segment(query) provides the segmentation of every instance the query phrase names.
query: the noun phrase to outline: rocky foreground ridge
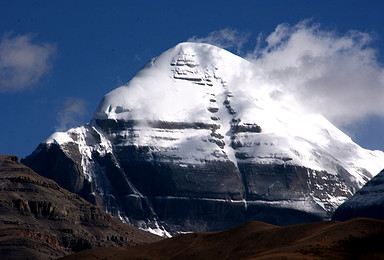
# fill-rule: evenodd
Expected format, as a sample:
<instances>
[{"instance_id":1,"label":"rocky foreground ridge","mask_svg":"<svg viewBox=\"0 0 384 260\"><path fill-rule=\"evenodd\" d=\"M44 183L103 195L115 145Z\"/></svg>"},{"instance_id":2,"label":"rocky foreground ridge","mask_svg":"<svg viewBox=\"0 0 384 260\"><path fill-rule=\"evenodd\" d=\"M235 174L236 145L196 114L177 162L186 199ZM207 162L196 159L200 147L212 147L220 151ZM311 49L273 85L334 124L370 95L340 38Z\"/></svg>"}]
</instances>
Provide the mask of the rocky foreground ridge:
<instances>
[{"instance_id":1,"label":"rocky foreground ridge","mask_svg":"<svg viewBox=\"0 0 384 260\"><path fill-rule=\"evenodd\" d=\"M364 150L323 117L302 106L284 87L273 83L263 74L262 70L249 62L224 50L208 44L182 43L153 59L126 84L106 94L100 103L90 123L67 131L55 133L39 145L31 155L23 159L24 163L43 176L53 179L63 187L79 195L120 219L141 228L164 235L176 234L185 231L210 231L226 229L251 220L259 220L280 225L284 225L329 219L336 208L361 187L384 167L384 152Z\"/></svg>"},{"instance_id":2,"label":"rocky foreground ridge","mask_svg":"<svg viewBox=\"0 0 384 260\"><path fill-rule=\"evenodd\" d=\"M134 245L156 241L161 238L123 223L83 199L79 195L66 191L55 182L37 174L29 168L18 162L17 156L0 155L0 259L55 259L79 251L95 247Z\"/></svg>"}]
</instances>

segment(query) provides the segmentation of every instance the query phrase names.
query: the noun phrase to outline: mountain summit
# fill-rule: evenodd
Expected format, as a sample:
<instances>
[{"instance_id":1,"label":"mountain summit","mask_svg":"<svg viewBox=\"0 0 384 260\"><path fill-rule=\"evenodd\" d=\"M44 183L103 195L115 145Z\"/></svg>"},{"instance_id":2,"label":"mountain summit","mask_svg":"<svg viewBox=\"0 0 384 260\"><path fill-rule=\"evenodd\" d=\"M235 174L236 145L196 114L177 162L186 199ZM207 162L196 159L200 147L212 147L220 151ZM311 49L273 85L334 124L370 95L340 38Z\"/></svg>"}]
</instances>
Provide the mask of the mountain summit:
<instances>
[{"instance_id":1,"label":"mountain summit","mask_svg":"<svg viewBox=\"0 0 384 260\"><path fill-rule=\"evenodd\" d=\"M328 219L336 208L384 167L384 152L364 150L322 116L305 108L279 85L275 84L255 65L229 52L211 45L198 43L181 43L152 60L127 83L104 96L89 124L62 132L55 133L46 140L29 156L22 161L42 175L53 179L66 188L79 194L120 219L142 228L168 235L181 231L211 231L230 227L249 220L261 220L276 224L290 224Z\"/></svg>"}]
</instances>

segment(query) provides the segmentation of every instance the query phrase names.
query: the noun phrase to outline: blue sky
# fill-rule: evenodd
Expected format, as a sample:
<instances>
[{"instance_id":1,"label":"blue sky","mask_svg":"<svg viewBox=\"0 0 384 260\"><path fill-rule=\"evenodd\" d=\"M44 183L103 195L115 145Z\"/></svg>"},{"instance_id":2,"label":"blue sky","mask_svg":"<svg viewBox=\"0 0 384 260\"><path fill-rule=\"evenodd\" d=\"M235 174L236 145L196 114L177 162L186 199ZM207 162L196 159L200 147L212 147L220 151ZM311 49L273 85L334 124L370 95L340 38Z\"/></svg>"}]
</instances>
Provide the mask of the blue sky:
<instances>
[{"instance_id":1,"label":"blue sky","mask_svg":"<svg viewBox=\"0 0 384 260\"><path fill-rule=\"evenodd\" d=\"M278 36L280 43L294 43L292 35L306 35L301 48L316 48L316 43L330 42L352 44L346 52L341 51L331 44L323 49L323 59L316 60L320 67L329 67L326 60L332 60L335 54L341 64L315 83L331 86L308 91L309 100L323 100L315 106L329 117L332 122L342 127L357 143L366 148L384 150L384 101L384 75L383 71L384 55L384 1L308 1L304 0L280 1L181 1L33 1L1 0L0 8L0 154L14 154L22 157L31 153L39 143L57 130L62 130L89 122L100 100L106 93L128 81L147 61L180 42L189 40L204 41L220 45L237 54L256 61L259 53L268 56L274 49L272 38ZM281 60L291 52L287 46L280 54ZM334 77L331 72L340 70L340 76ZM353 93L344 99L342 93Z\"/></svg>"}]
</instances>

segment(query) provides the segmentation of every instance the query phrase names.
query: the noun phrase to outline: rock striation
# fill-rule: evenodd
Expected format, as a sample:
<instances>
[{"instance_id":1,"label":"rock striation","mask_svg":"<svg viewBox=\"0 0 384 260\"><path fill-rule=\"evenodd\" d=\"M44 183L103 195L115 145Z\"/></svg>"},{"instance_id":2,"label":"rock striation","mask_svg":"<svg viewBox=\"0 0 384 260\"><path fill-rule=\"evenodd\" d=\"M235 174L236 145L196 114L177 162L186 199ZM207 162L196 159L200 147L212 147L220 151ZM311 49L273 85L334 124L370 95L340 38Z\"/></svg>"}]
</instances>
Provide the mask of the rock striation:
<instances>
[{"instance_id":1,"label":"rock striation","mask_svg":"<svg viewBox=\"0 0 384 260\"><path fill-rule=\"evenodd\" d=\"M75 252L101 246L112 246L135 245L159 240L161 238L123 223L83 199L79 195L66 191L53 181L37 174L29 168L18 162L17 156L0 155L0 259L56 259Z\"/></svg>"},{"instance_id":2,"label":"rock striation","mask_svg":"<svg viewBox=\"0 0 384 260\"><path fill-rule=\"evenodd\" d=\"M55 133L39 145L31 155L23 159L24 163L40 174L56 181L65 188L80 195L84 198L124 221L159 234L170 235L186 231L210 231L228 228L252 220L260 220L275 224L283 225L329 219L336 208L384 167L384 152L370 151L360 147L323 117L302 106L281 86L276 85L263 75L262 69L247 61L224 50L208 44L181 43L152 60L126 84L106 94L100 103L90 123L67 131Z\"/></svg>"}]
</instances>

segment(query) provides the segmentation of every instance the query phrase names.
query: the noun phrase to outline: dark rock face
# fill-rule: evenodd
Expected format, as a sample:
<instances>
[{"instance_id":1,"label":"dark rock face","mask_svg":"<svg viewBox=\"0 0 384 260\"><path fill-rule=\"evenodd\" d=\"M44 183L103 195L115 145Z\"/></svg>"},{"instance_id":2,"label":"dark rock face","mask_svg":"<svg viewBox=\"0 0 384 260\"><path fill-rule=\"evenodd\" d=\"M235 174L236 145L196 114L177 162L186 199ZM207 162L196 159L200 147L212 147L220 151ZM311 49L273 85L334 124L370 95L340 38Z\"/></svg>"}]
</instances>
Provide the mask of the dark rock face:
<instances>
[{"instance_id":1,"label":"dark rock face","mask_svg":"<svg viewBox=\"0 0 384 260\"><path fill-rule=\"evenodd\" d=\"M56 259L65 255L98 246L112 246L129 245L155 241L160 238L123 223L78 196L65 190L53 181L37 174L29 168L18 162L18 157L0 155L0 259ZM61 165L57 160L54 164L56 168ZM67 160L60 161L67 162Z\"/></svg>"},{"instance_id":2,"label":"dark rock face","mask_svg":"<svg viewBox=\"0 0 384 260\"><path fill-rule=\"evenodd\" d=\"M384 170L383 170L366 184L366 185L355 193L355 195L350 198L338 207L334 213L332 219L344 221L350 219L357 217L366 217L378 219L384 219Z\"/></svg>"},{"instance_id":3,"label":"dark rock face","mask_svg":"<svg viewBox=\"0 0 384 260\"><path fill-rule=\"evenodd\" d=\"M116 149L115 153L121 166L128 175L131 181L140 192L150 197L163 197L172 196L177 197L200 198L233 199L242 199L243 189L240 176L235 165L231 162L215 162L209 161L203 164L199 164L183 166L177 164L146 161L137 158L144 155L145 148L136 149L135 147L124 147Z\"/></svg>"},{"instance_id":4,"label":"dark rock face","mask_svg":"<svg viewBox=\"0 0 384 260\"><path fill-rule=\"evenodd\" d=\"M47 147L42 144L36 149L35 153L39 153L41 160L35 161L31 165L33 169L43 176L54 180L60 184L64 188L72 192L78 192L84 188L84 175L79 161L81 157L78 147L75 145L70 143L65 146L66 151L68 151L68 155L66 155L58 144L53 144ZM28 160L24 161L28 164Z\"/></svg>"},{"instance_id":5,"label":"dark rock face","mask_svg":"<svg viewBox=\"0 0 384 260\"><path fill-rule=\"evenodd\" d=\"M247 198L250 200L256 200L260 199L269 200L280 200L299 199L303 197L303 193L307 195L312 194L320 198L327 196L327 194L332 194L336 196L340 196L345 195L344 187L340 184L344 181L337 176L328 173L324 171L314 171L301 166L289 165L273 165L253 164L240 162L238 165L240 170L243 174L245 183ZM321 186L321 189L316 188Z\"/></svg>"}]
</instances>

